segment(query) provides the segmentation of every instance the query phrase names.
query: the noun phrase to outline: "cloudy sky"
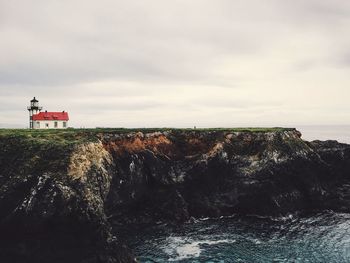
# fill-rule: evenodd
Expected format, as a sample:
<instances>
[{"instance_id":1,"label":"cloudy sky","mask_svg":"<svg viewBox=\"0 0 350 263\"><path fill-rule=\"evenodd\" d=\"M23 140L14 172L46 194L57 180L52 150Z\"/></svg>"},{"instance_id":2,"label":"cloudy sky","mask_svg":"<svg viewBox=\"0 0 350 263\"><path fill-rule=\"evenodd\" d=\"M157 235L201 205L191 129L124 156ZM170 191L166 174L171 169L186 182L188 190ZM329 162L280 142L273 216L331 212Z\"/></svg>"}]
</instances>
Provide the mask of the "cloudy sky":
<instances>
[{"instance_id":1,"label":"cloudy sky","mask_svg":"<svg viewBox=\"0 0 350 263\"><path fill-rule=\"evenodd\" d=\"M69 110L71 120L70 125L76 127L148 127L287 126L313 124L350 124L350 0L135 0L125 1L115 0L0 0L0 127L28 127L28 114L26 107L33 96L37 97L47 111Z\"/></svg>"}]
</instances>

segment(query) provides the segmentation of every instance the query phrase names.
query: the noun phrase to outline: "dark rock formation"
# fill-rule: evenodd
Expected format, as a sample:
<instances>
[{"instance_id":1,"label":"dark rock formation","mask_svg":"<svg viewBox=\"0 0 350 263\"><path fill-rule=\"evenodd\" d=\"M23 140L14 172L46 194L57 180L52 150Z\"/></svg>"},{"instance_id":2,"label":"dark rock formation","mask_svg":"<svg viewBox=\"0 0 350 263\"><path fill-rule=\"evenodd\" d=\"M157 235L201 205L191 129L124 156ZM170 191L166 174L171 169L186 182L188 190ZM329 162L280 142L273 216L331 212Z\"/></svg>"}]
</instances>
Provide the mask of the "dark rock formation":
<instances>
[{"instance_id":1,"label":"dark rock formation","mask_svg":"<svg viewBox=\"0 0 350 263\"><path fill-rule=\"evenodd\" d=\"M322 142L304 142L298 130L256 131L187 131L175 130L166 132L124 132L78 133L73 143L62 142L59 136L53 140L20 136L0 136L0 262L134 262L134 256L118 237L118 229L129 224L152 224L158 221L180 223L188 220L192 217L215 217L237 213L244 214L276 215L299 211L326 209L349 212L350 208L350 146L332 141ZM89 138L81 142L82 137Z\"/></svg>"}]
</instances>

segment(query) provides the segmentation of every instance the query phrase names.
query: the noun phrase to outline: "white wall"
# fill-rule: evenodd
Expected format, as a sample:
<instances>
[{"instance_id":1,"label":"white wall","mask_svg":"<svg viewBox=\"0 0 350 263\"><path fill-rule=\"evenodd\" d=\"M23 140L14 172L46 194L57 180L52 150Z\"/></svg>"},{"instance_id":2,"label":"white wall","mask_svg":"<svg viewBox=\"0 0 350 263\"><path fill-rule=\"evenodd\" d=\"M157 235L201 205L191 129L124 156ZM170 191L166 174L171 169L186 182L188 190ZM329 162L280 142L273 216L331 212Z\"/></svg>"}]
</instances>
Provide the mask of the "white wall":
<instances>
[{"instance_id":1,"label":"white wall","mask_svg":"<svg viewBox=\"0 0 350 263\"><path fill-rule=\"evenodd\" d=\"M34 129L64 129L68 127L68 121L50 120L45 120L43 121L34 121ZM66 127L63 126L64 121L66 123ZM55 127L55 123L57 123L57 127Z\"/></svg>"}]
</instances>

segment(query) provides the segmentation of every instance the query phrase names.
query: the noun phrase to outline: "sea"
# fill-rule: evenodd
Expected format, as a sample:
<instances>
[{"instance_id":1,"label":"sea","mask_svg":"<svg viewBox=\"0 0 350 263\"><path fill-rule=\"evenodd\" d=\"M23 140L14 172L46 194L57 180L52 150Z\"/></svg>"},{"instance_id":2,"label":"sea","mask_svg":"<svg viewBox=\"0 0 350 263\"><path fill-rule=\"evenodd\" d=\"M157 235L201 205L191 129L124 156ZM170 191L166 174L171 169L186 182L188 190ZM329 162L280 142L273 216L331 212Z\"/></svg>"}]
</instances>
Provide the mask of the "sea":
<instances>
[{"instance_id":1,"label":"sea","mask_svg":"<svg viewBox=\"0 0 350 263\"><path fill-rule=\"evenodd\" d=\"M293 214L276 218L252 216L246 217L235 216L215 219L204 218L179 226L160 225L151 227L139 228L128 241L130 246L138 257L139 262L146 263L164 262L185 263L190 262L194 263L259 262L315 262L335 263L350 262L350 215L326 211L310 215L299 215Z\"/></svg>"},{"instance_id":2,"label":"sea","mask_svg":"<svg viewBox=\"0 0 350 263\"><path fill-rule=\"evenodd\" d=\"M133 234L127 236L127 241L141 263L161 263L165 262L182 263L224 263L245 262L250 263L286 262L335 263L350 262L350 214L323 211L318 213L310 214L291 214L281 217L238 216L224 217L215 219L207 218L198 219L178 226L160 224L155 226L139 227L133 230ZM304 140L336 140L343 143L350 143L350 125L348 126L297 126L298 130L302 132Z\"/></svg>"}]
</instances>

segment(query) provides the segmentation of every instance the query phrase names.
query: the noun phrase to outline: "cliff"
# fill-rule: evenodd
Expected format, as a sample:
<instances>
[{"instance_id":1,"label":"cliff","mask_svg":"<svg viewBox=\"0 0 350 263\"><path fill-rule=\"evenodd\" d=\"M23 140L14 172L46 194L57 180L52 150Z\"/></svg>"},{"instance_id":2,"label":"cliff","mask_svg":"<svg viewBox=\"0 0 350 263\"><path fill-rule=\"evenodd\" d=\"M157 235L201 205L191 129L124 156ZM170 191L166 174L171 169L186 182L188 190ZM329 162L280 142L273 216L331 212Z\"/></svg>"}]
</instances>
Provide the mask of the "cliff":
<instances>
[{"instance_id":1,"label":"cliff","mask_svg":"<svg viewBox=\"0 0 350 263\"><path fill-rule=\"evenodd\" d=\"M0 131L0 262L134 262L134 256L118 237L118 230L132 224L151 224L159 221L181 223L193 217L214 217L236 214L278 215L298 211L329 209L346 212L350 211L350 146L332 141L322 142L318 141L310 142L303 141L299 132L294 129L243 129L219 130L78 130L56 131Z\"/></svg>"}]
</instances>

